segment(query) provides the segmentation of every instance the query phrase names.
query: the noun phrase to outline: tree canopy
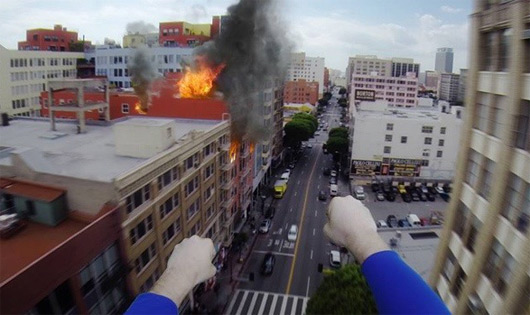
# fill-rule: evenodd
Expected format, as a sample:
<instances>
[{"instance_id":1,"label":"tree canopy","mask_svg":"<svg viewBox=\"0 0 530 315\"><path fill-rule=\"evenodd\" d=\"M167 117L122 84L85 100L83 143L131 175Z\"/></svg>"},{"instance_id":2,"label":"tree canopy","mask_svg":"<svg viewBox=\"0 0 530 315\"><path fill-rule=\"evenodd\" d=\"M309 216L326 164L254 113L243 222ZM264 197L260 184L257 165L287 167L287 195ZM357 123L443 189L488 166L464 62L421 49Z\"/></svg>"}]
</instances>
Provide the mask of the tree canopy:
<instances>
[{"instance_id":1,"label":"tree canopy","mask_svg":"<svg viewBox=\"0 0 530 315\"><path fill-rule=\"evenodd\" d=\"M318 128L318 122L317 118L310 114L306 113L298 113L294 115L293 116L292 120L305 120L311 123L312 127L311 136Z\"/></svg>"},{"instance_id":2,"label":"tree canopy","mask_svg":"<svg viewBox=\"0 0 530 315\"><path fill-rule=\"evenodd\" d=\"M328 134L328 137L337 137L348 138L348 129L344 127L337 127L331 129Z\"/></svg>"},{"instance_id":3,"label":"tree canopy","mask_svg":"<svg viewBox=\"0 0 530 315\"><path fill-rule=\"evenodd\" d=\"M348 148L349 142L348 144L348 139L346 138L336 136L334 137L329 137L327 143L326 143L328 151L333 154L336 152L340 153L338 154L343 154L348 152Z\"/></svg>"},{"instance_id":4,"label":"tree canopy","mask_svg":"<svg viewBox=\"0 0 530 315\"><path fill-rule=\"evenodd\" d=\"M349 264L329 275L325 276L324 280L315 293L308 302L306 312L308 315L313 314L376 314L377 310L374 299L358 264Z\"/></svg>"},{"instance_id":5,"label":"tree canopy","mask_svg":"<svg viewBox=\"0 0 530 315\"><path fill-rule=\"evenodd\" d=\"M343 95L347 93L347 92L346 88L342 87L341 87L339 91L339 94Z\"/></svg>"},{"instance_id":6,"label":"tree canopy","mask_svg":"<svg viewBox=\"0 0 530 315\"><path fill-rule=\"evenodd\" d=\"M343 97L338 100L338 104L342 107L347 107L348 103L347 99Z\"/></svg>"},{"instance_id":7,"label":"tree canopy","mask_svg":"<svg viewBox=\"0 0 530 315\"><path fill-rule=\"evenodd\" d=\"M332 97L332 93L330 92L325 92L323 95L323 99L326 99L324 100L329 101Z\"/></svg>"}]
</instances>

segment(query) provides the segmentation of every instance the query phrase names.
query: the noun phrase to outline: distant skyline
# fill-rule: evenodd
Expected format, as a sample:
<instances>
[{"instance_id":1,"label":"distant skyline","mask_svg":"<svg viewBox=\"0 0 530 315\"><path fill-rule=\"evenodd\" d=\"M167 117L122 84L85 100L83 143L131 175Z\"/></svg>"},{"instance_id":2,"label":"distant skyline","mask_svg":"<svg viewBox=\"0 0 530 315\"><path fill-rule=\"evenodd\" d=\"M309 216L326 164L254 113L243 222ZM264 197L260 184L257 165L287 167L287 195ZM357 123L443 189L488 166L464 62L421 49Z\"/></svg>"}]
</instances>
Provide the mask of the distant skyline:
<instances>
[{"instance_id":1,"label":"distant skyline","mask_svg":"<svg viewBox=\"0 0 530 315\"><path fill-rule=\"evenodd\" d=\"M295 51L304 51L306 55L325 58L327 67L345 72L348 57L358 55L376 55L381 58L402 57L412 58L421 64L420 71L433 70L437 47L450 47L454 49L454 71L458 73L460 68L467 68L468 30L468 17L471 11L471 0L431 0L427 1L407 0L339 0L332 3L316 0L283 0L278 2L280 13L287 24L286 31L295 44ZM139 21L153 24L157 29L160 22L183 20L192 23L211 23L211 16L225 14L227 7L238 0L144 0L130 1L120 0L110 1L94 0L81 2L66 0L3 0L0 15L0 44L9 49L17 49L17 41L24 41L26 29L39 28L53 28L53 24L60 24L78 33L94 43L103 43L106 37L121 43L128 23Z\"/></svg>"}]
</instances>

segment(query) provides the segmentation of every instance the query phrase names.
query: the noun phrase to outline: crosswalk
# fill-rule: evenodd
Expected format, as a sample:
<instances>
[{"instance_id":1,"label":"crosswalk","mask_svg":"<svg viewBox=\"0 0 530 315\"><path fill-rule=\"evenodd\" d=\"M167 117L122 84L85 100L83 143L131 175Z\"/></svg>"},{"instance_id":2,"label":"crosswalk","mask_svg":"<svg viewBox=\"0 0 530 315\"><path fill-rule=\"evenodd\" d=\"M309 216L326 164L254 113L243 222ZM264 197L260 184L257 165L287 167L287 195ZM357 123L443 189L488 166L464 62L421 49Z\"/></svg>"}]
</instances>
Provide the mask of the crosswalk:
<instances>
[{"instance_id":1,"label":"crosswalk","mask_svg":"<svg viewBox=\"0 0 530 315\"><path fill-rule=\"evenodd\" d=\"M293 295L287 295L261 291L246 290L238 289L234 295L225 314L230 315L245 315L249 314L256 315L266 315L270 314L287 315L300 315L305 313L308 297Z\"/></svg>"}]
</instances>

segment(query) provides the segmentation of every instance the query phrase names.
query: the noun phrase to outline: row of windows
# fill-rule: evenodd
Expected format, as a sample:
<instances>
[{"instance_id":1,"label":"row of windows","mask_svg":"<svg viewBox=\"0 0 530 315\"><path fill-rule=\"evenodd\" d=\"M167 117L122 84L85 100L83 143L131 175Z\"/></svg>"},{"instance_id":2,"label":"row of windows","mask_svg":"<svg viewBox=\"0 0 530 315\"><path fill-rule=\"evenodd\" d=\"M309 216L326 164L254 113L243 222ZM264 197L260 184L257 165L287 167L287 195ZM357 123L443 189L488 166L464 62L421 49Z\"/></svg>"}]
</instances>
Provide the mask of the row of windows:
<instances>
[{"instance_id":1,"label":"row of windows","mask_svg":"<svg viewBox=\"0 0 530 315\"><path fill-rule=\"evenodd\" d=\"M132 245L136 244L137 242L145 236L147 232L151 231L153 228L153 220L152 215L149 215L132 229L129 232L129 237Z\"/></svg>"},{"instance_id":2,"label":"row of windows","mask_svg":"<svg viewBox=\"0 0 530 315\"><path fill-rule=\"evenodd\" d=\"M478 194L482 196L487 199L489 199L493 178L493 174L496 164L495 162L481 155L477 152L475 150L471 149L468 159L467 167L466 180L467 183L478 192ZM481 163L483 157L484 161Z\"/></svg>"},{"instance_id":3,"label":"row of windows","mask_svg":"<svg viewBox=\"0 0 530 315\"><path fill-rule=\"evenodd\" d=\"M140 255L135 261L135 269L138 276L155 257L156 255L156 247L154 241L147 249L143 251Z\"/></svg>"},{"instance_id":4,"label":"row of windows","mask_svg":"<svg viewBox=\"0 0 530 315\"><path fill-rule=\"evenodd\" d=\"M200 213L200 198L197 198L188 208L186 212L187 218L186 216L187 221L190 221L199 211Z\"/></svg>"},{"instance_id":5,"label":"row of windows","mask_svg":"<svg viewBox=\"0 0 530 315\"><path fill-rule=\"evenodd\" d=\"M180 204L179 192L176 192L173 196L169 197L164 203L160 205L159 209L160 213L160 218L162 219L165 217L178 207Z\"/></svg>"},{"instance_id":6,"label":"row of windows","mask_svg":"<svg viewBox=\"0 0 530 315\"><path fill-rule=\"evenodd\" d=\"M429 145L433 144L432 143L432 138L428 137L425 137L424 140L424 144ZM393 135L391 135L387 134L386 136L385 134L385 142L392 142L393 138ZM401 143L407 143L408 137L406 136L401 136ZM444 139L439 139L438 142L438 146L444 146Z\"/></svg>"},{"instance_id":7,"label":"row of windows","mask_svg":"<svg viewBox=\"0 0 530 315\"><path fill-rule=\"evenodd\" d=\"M391 154L392 147L390 146L384 146L383 149L383 153L386 154ZM430 149L424 149L422 153L422 156L425 157L429 157L430 155ZM439 150L436 153L436 157L439 158L443 157L443 151ZM425 165L423 166L427 166L429 165Z\"/></svg>"},{"instance_id":8,"label":"row of windows","mask_svg":"<svg viewBox=\"0 0 530 315\"><path fill-rule=\"evenodd\" d=\"M358 77L354 77L354 81L363 82L371 82L384 83L391 84L410 85L417 85L417 80L409 81L404 80L388 79L368 78Z\"/></svg>"},{"instance_id":9,"label":"row of windows","mask_svg":"<svg viewBox=\"0 0 530 315\"><path fill-rule=\"evenodd\" d=\"M170 224L168 228L162 233L163 244L164 246L170 242L181 230L181 219L179 216L179 218Z\"/></svg>"}]
</instances>

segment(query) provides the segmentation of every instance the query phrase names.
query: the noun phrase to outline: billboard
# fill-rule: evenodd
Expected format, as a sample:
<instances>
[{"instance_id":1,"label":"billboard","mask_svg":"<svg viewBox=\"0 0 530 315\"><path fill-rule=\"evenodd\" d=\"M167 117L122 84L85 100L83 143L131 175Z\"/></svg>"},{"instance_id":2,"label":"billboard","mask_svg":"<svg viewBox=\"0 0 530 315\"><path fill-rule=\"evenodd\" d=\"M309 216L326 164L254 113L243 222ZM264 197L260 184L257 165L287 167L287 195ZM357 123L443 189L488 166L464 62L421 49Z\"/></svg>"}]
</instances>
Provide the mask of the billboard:
<instances>
[{"instance_id":1,"label":"billboard","mask_svg":"<svg viewBox=\"0 0 530 315\"><path fill-rule=\"evenodd\" d=\"M355 100L364 101L375 101L375 90L356 89L355 92L354 96Z\"/></svg>"}]
</instances>

